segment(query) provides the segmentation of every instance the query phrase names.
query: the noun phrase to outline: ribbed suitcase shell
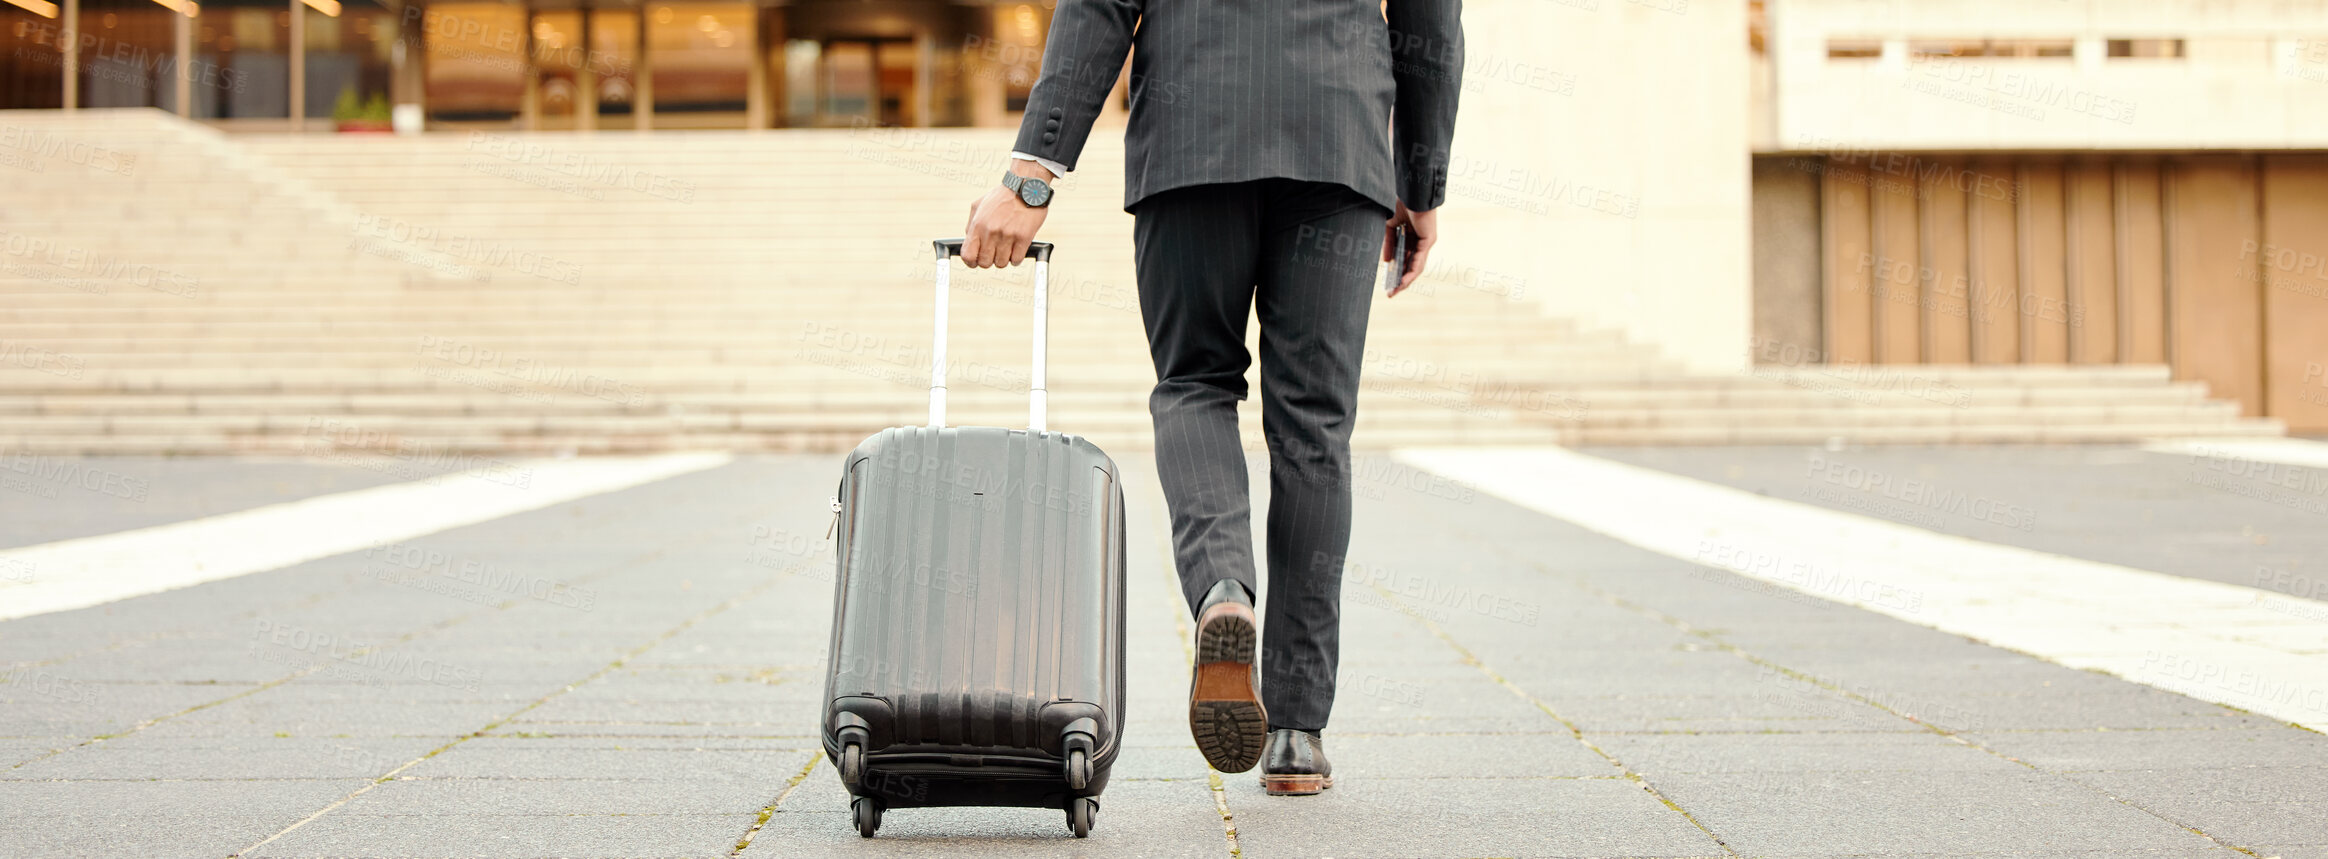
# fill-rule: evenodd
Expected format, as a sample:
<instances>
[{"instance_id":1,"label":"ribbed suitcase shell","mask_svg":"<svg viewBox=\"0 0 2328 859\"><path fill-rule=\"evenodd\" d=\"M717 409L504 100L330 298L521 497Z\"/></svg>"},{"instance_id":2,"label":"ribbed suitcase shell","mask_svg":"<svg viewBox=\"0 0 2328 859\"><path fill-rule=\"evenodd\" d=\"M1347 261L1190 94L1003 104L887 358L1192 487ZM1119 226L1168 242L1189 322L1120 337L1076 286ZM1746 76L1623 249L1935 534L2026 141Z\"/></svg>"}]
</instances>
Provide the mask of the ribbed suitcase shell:
<instances>
[{"instance_id":1,"label":"ribbed suitcase shell","mask_svg":"<svg viewBox=\"0 0 2328 859\"><path fill-rule=\"evenodd\" d=\"M826 754L839 765L839 731L854 725L868 731L864 776L851 793L878 797L887 808L959 805L1061 807L1072 797L1099 795L1118 748L1124 696L1124 512L1118 473L1110 457L1081 436L990 427L888 428L864 442L846 458L839 499L835 612L823 734ZM1078 791L1066 783L1062 731L1082 717L1099 725L1090 781Z\"/></svg>"}]
</instances>

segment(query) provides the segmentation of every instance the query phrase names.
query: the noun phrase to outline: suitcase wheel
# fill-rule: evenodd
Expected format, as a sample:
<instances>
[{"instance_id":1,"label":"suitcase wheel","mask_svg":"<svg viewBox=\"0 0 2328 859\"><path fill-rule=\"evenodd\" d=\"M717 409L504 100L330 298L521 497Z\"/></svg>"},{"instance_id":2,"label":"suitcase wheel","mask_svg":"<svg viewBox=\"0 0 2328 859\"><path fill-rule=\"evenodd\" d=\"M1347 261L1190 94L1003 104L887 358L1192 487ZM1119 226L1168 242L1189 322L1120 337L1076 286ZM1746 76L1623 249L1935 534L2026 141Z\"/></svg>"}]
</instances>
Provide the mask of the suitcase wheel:
<instances>
[{"instance_id":1,"label":"suitcase wheel","mask_svg":"<svg viewBox=\"0 0 2328 859\"><path fill-rule=\"evenodd\" d=\"M1083 790L1089 785L1092 773L1092 767L1087 752L1080 748L1070 752L1065 763L1065 774L1069 787L1075 790Z\"/></svg>"},{"instance_id":2,"label":"suitcase wheel","mask_svg":"<svg viewBox=\"0 0 2328 859\"><path fill-rule=\"evenodd\" d=\"M870 797L858 797L853 800L852 805L854 823L861 836L865 838L872 838L879 827L882 815L881 805L877 799Z\"/></svg>"},{"instance_id":3,"label":"suitcase wheel","mask_svg":"<svg viewBox=\"0 0 2328 859\"><path fill-rule=\"evenodd\" d=\"M839 762L839 776L844 784L853 788L860 784L863 774L863 748L859 743L851 742L843 745Z\"/></svg>"},{"instance_id":4,"label":"suitcase wheel","mask_svg":"<svg viewBox=\"0 0 2328 859\"><path fill-rule=\"evenodd\" d=\"M1096 798L1088 797L1079 797L1070 801L1066 811L1069 827L1076 838L1087 838L1094 823L1098 805Z\"/></svg>"}]
</instances>

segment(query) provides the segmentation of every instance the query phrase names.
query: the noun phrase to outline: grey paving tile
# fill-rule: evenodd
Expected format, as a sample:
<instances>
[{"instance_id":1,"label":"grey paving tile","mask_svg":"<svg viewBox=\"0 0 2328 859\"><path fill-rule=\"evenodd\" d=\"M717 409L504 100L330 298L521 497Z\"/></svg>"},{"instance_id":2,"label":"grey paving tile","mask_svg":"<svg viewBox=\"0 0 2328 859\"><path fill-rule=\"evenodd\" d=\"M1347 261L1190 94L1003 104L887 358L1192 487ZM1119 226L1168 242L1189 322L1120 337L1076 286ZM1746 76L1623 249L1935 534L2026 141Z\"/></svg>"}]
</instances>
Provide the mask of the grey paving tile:
<instances>
[{"instance_id":1,"label":"grey paving tile","mask_svg":"<svg viewBox=\"0 0 2328 859\"><path fill-rule=\"evenodd\" d=\"M1381 733L1434 733L1566 731L1555 719L1503 687L1482 676L1438 681L1401 682L1394 695L1339 695L1328 728L1328 732ZM1344 668L1344 679L1356 673Z\"/></svg>"},{"instance_id":2,"label":"grey paving tile","mask_svg":"<svg viewBox=\"0 0 2328 859\"><path fill-rule=\"evenodd\" d=\"M847 813L850 809L850 794L838 777L837 770L828 760L817 764L800 784L785 796L779 811L803 813ZM1111 781L1111 793L1114 786Z\"/></svg>"},{"instance_id":3,"label":"grey paving tile","mask_svg":"<svg viewBox=\"0 0 2328 859\"><path fill-rule=\"evenodd\" d=\"M1968 642L1947 644L1906 654L1875 650L1830 649L1749 648L1755 655L1821 681L1854 688L1936 690L1965 695L2039 694L2119 687L2128 681L2098 673L2069 668L2022 655ZM1732 634L1723 633L1723 641L1739 644ZM1964 654L1964 659L1948 658L1950 651Z\"/></svg>"},{"instance_id":4,"label":"grey paving tile","mask_svg":"<svg viewBox=\"0 0 2328 859\"><path fill-rule=\"evenodd\" d=\"M1659 789L1744 855L1832 854L1841 844L1870 855L1928 852L1935 846L1982 852L2164 848L2198 850L2216 846L2178 826L2116 801L2095 790L2042 773L1977 771L1875 772L1667 773L1655 782Z\"/></svg>"},{"instance_id":5,"label":"grey paving tile","mask_svg":"<svg viewBox=\"0 0 2328 859\"><path fill-rule=\"evenodd\" d=\"M1764 733L1650 734L1626 733L1596 733L1589 739L1632 769L1653 778L1668 772L1706 773L1776 773L1818 771L1896 771L1919 772L1953 771L2024 772L2023 767L1984 751L1929 732L1875 733L1830 732L1802 734Z\"/></svg>"},{"instance_id":6,"label":"grey paving tile","mask_svg":"<svg viewBox=\"0 0 2328 859\"><path fill-rule=\"evenodd\" d=\"M2131 802L2181 819L2172 809L2225 806L2294 808L2307 806L2315 810L2311 838L2291 838L2285 833L2239 836L2247 842L2328 844L2328 825L2320 825L2319 814L2328 813L2328 767L2288 766L2284 767L2192 768L2166 768L2076 773L2070 778Z\"/></svg>"},{"instance_id":7,"label":"grey paving tile","mask_svg":"<svg viewBox=\"0 0 2328 859\"><path fill-rule=\"evenodd\" d=\"M76 746L88 739L84 737L57 737L53 738L14 738L0 739L0 766L13 766L61 750Z\"/></svg>"},{"instance_id":8,"label":"grey paving tile","mask_svg":"<svg viewBox=\"0 0 2328 859\"><path fill-rule=\"evenodd\" d=\"M372 687L294 686L286 684L172 718L143 730L160 737L259 737L282 735L298 737L375 737L460 734L475 731L524 706L525 702L511 697L478 701L467 688L421 687L386 689Z\"/></svg>"},{"instance_id":9,"label":"grey paving tile","mask_svg":"<svg viewBox=\"0 0 2328 859\"><path fill-rule=\"evenodd\" d=\"M1425 782L1337 777L1335 787L1314 797L1271 797L1263 794L1254 774L1226 776L1229 806L1245 856L1270 857L1639 856L1718 856L1723 852L1705 833L1631 781L1620 778L1575 779L1448 779Z\"/></svg>"},{"instance_id":10,"label":"grey paving tile","mask_svg":"<svg viewBox=\"0 0 2328 859\"><path fill-rule=\"evenodd\" d=\"M313 656L286 652L256 652L246 643L214 640L167 639L137 642L117 648L85 653L58 664L58 668L93 682L122 683L174 682L191 684L254 685L277 681L321 661Z\"/></svg>"},{"instance_id":11,"label":"grey paving tile","mask_svg":"<svg viewBox=\"0 0 2328 859\"><path fill-rule=\"evenodd\" d=\"M185 685L168 683L124 684L91 682L61 671L51 673L44 669L18 669L8 683L0 684L0 736L79 736L87 738L120 732L148 720L161 718L241 691L246 687Z\"/></svg>"},{"instance_id":12,"label":"grey paving tile","mask_svg":"<svg viewBox=\"0 0 2328 859\"><path fill-rule=\"evenodd\" d=\"M693 700L706 694L754 699L773 694L819 697L826 672L822 647L806 653L778 654L779 659L758 667L745 668L674 666L640 666L626 661L623 666L591 681L590 692L644 698L667 697Z\"/></svg>"},{"instance_id":13,"label":"grey paving tile","mask_svg":"<svg viewBox=\"0 0 2328 859\"><path fill-rule=\"evenodd\" d=\"M1958 731L2066 730L2104 728L2113 730L2266 728L2285 724L2207 702L2118 680L2121 685L2114 691L2091 690L2027 695L1947 695L1943 692L1926 693L1926 697L1937 702L1923 718L1941 727Z\"/></svg>"},{"instance_id":14,"label":"grey paving tile","mask_svg":"<svg viewBox=\"0 0 2328 859\"><path fill-rule=\"evenodd\" d=\"M550 700L520 717L527 722L694 722L739 725L753 725L798 721L815 724L821 711L820 692L810 693L806 684L796 684L790 689L759 684L667 684L602 687L595 681Z\"/></svg>"},{"instance_id":15,"label":"grey paving tile","mask_svg":"<svg viewBox=\"0 0 2328 859\"><path fill-rule=\"evenodd\" d=\"M804 746L820 736L816 720L812 718L778 723L735 725L707 723L619 723L508 721L483 734L488 737L585 739L616 744L653 740L700 745L735 739L764 740Z\"/></svg>"},{"instance_id":16,"label":"grey paving tile","mask_svg":"<svg viewBox=\"0 0 2328 859\"><path fill-rule=\"evenodd\" d=\"M519 742L488 743L483 739L461 743L403 773L416 778L584 779L652 780L657 779L696 779L727 782L789 778L806 763L811 753L802 749L693 749L659 748L619 750L532 745Z\"/></svg>"},{"instance_id":17,"label":"grey paving tile","mask_svg":"<svg viewBox=\"0 0 2328 859\"><path fill-rule=\"evenodd\" d=\"M115 781L79 782L0 782L0 832L0 842L10 857L87 857L92 856L219 857L244 848L319 810L364 784L362 780L256 780L229 782Z\"/></svg>"},{"instance_id":18,"label":"grey paving tile","mask_svg":"<svg viewBox=\"0 0 2328 859\"><path fill-rule=\"evenodd\" d=\"M2084 850L2072 848L2050 848L2034 850L2011 850L1970 853L1951 852L1943 853L1882 853L1886 859L2236 859L2256 855L2231 847L2207 848L2123 848L2107 850ZM1806 853L1802 854L1784 854L1790 859L1859 859L1878 854L1860 853ZM1752 859L1775 858L1777 854L1745 854Z\"/></svg>"},{"instance_id":19,"label":"grey paving tile","mask_svg":"<svg viewBox=\"0 0 2328 859\"><path fill-rule=\"evenodd\" d=\"M2264 845L2251 848L2252 854L2269 859L2328 859L2328 846L2313 846Z\"/></svg>"},{"instance_id":20,"label":"grey paving tile","mask_svg":"<svg viewBox=\"0 0 2328 859\"><path fill-rule=\"evenodd\" d=\"M652 750L756 752L806 750L816 745L796 738L705 737L685 736L553 736L489 734L470 739L462 746L483 749L556 749L610 751L641 751Z\"/></svg>"},{"instance_id":21,"label":"grey paving tile","mask_svg":"<svg viewBox=\"0 0 2328 859\"><path fill-rule=\"evenodd\" d=\"M2286 766L2328 767L2328 737L2285 725L2251 729L2110 731L2094 730L1967 733L1968 739L2046 770L2074 772L2088 771Z\"/></svg>"},{"instance_id":22,"label":"grey paving tile","mask_svg":"<svg viewBox=\"0 0 2328 859\"><path fill-rule=\"evenodd\" d=\"M601 652L522 649L487 646L467 647L431 641L399 647L399 654L414 661L429 660L451 667L465 682L472 678L480 690L498 687L535 689L537 696L587 678L618 657L621 651L609 648ZM302 685L340 685L394 688L438 685L411 672L363 670L351 667L300 679Z\"/></svg>"},{"instance_id":23,"label":"grey paving tile","mask_svg":"<svg viewBox=\"0 0 2328 859\"><path fill-rule=\"evenodd\" d=\"M249 738L231 741L154 737L135 734L82 747L10 770L0 770L0 780L207 779L308 779L377 778L452 741L452 736L396 739L276 738Z\"/></svg>"},{"instance_id":24,"label":"grey paving tile","mask_svg":"<svg viewBox=\"0 0 2328 859\"><path fill-rule=\"evenodd\" d=\"M1823 601L1822 605L1804 610L1784 624L1765 623L1755 624L1733 623L1709 630L1725 641L1761 654L1782 653L1793 651L1835 651L1870 659L1907 653L1932 654L1970 642L1961 635L1902 622L1888 616L1870 613Z\"/></svg>"},{"instance_id":25,"label":"grey paving tile","mask_svg":"<svg viewBox=\"0 0 2328 859\"><path fill-rule=\"evenodd\" d=\"M1208 784L1202 781L1136 781L1110 785L1102 797L1090 838L1076 840L1068 829L1063 811L1044 809L931 808L886 811L878 835L870 840L860 838L846 812L782 810L772 816L743 855L747 859L858 854L950 857L967 855L1089 857L1216 857L1228 855L1226 833ZM1273 855L1246 850L1246 856Z\"/></svg>"},{"instance_id":26,"label":"grey paving tile","mask_svg":"<svg viewBox=\"0 0 2328 859\"><path fill-rule=\"evenodd\" d=\"M1625 652L1561 652L1515 644L1507 646L1478 645L1466 631L1456 636L1502 676L1542 697L1568 695L1732 695L1755 694L1788 681L1766 668L1709 644ZM1637 618L1626 623L1647 626L1651 621Z\"/></svg>"},{"instance_id":27,"label":"grey paving tile","mask_svg":"<svg viewBox=\"0 0 2328 859\"><path fill-rule=\"evenodd\" d=\"M1840 699L1797 700L1791 697L1753 696L1687 696L1647 695L1616 697L1566 697L1546 702L1588 735L1612 731L1635 732L1922 732L1916 724L1871 707Z\"/></svg>"},{"instance_id":28,"label":"grey paving tile","mask_svg":"<svg viewBox=\"0 0 2328 859\"><path fill-rule=\"evenodd\" d=\"M2328 828L2322 825L2322 808L2319 803L2271 802L2218 802L2173 798L2135 804L2166 819L2198 829L2223 842L2236 845L2272 844L2292 848L2328 849Z\"/></svg>"},{"instance_id":29,"label":"grey paving tile","mask_svg":"<svg viewBox=\"0 0 2328 859\"><path fill-rule=\"evenodd\" d=\"M528 859L554 856L569 859L695 859L725 855L756 819L756 814L714 815L625 814L621 815L559 814L535 815L453 814L405 816L328 815L291 832L248 856L258 859Z\"/></svg>"},{"instance_id":30,"label":"grey paving tile","mask_svg":"<svg viewBox=\"0 0 2328 859\"><path fill-rule=\"evenodd\" d=\"M447 815L732 814L755 813L775 797L793 774L774 767L770 771L723 778L630 780L595 778L528 779L524 778L398 778L363 794L335 813L354 815L430 816Z\"/></svg>"},{"instance_id":31,"label":"grey paving tile","mask_svg":"<svg viewBox=\"0 0 2328 859\"><path fill-rule=\"evenodd\" d=\"M1129 780L1190 779L1203 780L1210 770L1201 753L1193 743L1185 742L1179 745L1126 745L1120 750L1111 770L1112 778L1117 781Z\"/></svg>"},{"instance_id":32,"label":"grey paving tile","mask_svg":"<svg viewBox=\"0 0 2328 859\"><path fill-rule=\"evenodd\" d=\"M1540 734L1476 734L1442 733L1394 735L1327 732L1326 748L1338 779L1541 778L1605 777L1622 774L1617 768L1567 732ZM1415 790L1430 790L1418 784Z\"/></svg>"},{"instance_id":33,"label":"grey paving tile","mask_svg":"<svg viewBox=\"0 0 2328 859\"><path fill-rule=\"evenodd\" d=\"M722 633L718 634L684 634L626 661L630 665L655 666L749 667L791 663L798 658L774 646L766 636L744 633ZM823 607L829 619L829 604Z\"/></svg>"},{"instance_id":34,"label":"grey paving tile","mask_svg":"<svg viewBox=\"0 0 2328 859\"><path fill-rule=\"evenodd\" d=\"M690 708L665 705L650 706L600 703L562 706L556 700L521 715L507 726L517 729L555 733L620 732L625 729L662 727L707 735L748 735L752 736L815 735L819 729L822 708L808 701L790 701L766 706L711 708Z\"/></svg>"}]
</instances>

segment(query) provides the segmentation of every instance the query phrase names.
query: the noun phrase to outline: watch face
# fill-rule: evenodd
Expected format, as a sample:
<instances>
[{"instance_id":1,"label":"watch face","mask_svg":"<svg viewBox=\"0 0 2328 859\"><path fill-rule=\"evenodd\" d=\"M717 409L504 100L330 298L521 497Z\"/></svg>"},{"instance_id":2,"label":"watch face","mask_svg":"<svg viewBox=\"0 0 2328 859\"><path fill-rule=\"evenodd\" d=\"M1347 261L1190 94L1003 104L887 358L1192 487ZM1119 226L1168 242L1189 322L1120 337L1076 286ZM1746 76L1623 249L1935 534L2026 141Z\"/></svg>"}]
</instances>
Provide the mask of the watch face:
<instances>
[{"instance_id":1,"label":"watch face","mask_svg":"<svg viewBox=\"0 0 2328 859\"><path fill-rule=\"evenodd\" d=\"M1046 183L1039 179L1028 178L1021 183L1018 189L1018 193L1023 202L1030 206L1040 207L1046 204L1051 196L1051 190Z\"/></svg>"}]
</instances>

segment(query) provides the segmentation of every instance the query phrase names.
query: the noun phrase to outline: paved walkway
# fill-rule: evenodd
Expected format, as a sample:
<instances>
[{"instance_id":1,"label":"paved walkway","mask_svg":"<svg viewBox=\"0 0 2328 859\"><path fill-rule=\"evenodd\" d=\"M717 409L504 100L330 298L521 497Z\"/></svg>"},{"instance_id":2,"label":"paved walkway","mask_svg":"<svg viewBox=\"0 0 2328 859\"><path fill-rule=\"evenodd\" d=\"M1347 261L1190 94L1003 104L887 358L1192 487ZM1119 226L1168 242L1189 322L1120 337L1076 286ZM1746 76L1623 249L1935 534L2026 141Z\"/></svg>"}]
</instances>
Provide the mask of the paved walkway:
<instances>
[{"instance_id":1,"label":"paved walkway","mask_svg":"<svg viewBox=\"0 0 2328 859\"><path fill-rule=\"evenodd\" d=\"M871 842L855 836L834 771L812 747L830 612L829 457L758 457L277 570L0 623L0 856L663 857L871 855L1373 857L1500 856L1853 856L2328 857L2328 738L2274 719L2031 657L1628 544L1383 457L1360 463L1358 527L1345 601L1343 693L1328 735L1338 786L1319 798L1264 797L1251 774L1211 774L1185 736L1186 621L1170 579L1164 517L1146 453L1123 455L1132 514L1131 706L1127 742L1091 840L1072 840L1056 811L896 810ZM2028 526L1923 509L1889 512L1910 524L1987 541L2276 591L2304 606L2320 605L2327 520L2294 494L2274 500L2191 480L2192 458L2123 448L1823 451L1786 448L1593 452L1774 496L1883 517L1885 499L1802 489L1810 455L1915 473L2028 514ZM107 533L390 482L347 465L113 460L88 463L121 479L93 481L35 470L0 488L0 549ZM39 577L0 556L0 591Z\"/></svg>"}]
</instances>

